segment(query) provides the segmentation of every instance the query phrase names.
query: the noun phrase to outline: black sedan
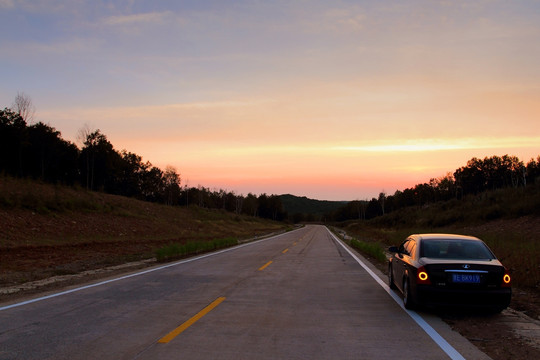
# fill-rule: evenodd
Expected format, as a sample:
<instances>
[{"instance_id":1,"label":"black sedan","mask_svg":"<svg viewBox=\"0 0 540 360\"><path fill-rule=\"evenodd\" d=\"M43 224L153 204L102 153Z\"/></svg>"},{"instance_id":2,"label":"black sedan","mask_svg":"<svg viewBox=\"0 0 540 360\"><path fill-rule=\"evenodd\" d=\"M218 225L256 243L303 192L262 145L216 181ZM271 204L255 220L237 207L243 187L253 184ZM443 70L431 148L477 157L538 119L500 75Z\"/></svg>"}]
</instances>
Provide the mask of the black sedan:
<instances>
[{"instance_id":1,"label":"black sedan","mask_svg":"<svg viewBox=\"0 0 540 360\"><path fill-rule=\"evenodd\" d=\"M390 247L389 251L393 253L388 265L389 284L392 289L397 289L403 293L403 303L406 308L411 309L418 305L435 306L476 306L496 311L501 311L509 305L511 298L511 278L509 273L484 242L476 237L446 234L417 234L409 236L399 247Z\"/></svg>"}]
</instances>

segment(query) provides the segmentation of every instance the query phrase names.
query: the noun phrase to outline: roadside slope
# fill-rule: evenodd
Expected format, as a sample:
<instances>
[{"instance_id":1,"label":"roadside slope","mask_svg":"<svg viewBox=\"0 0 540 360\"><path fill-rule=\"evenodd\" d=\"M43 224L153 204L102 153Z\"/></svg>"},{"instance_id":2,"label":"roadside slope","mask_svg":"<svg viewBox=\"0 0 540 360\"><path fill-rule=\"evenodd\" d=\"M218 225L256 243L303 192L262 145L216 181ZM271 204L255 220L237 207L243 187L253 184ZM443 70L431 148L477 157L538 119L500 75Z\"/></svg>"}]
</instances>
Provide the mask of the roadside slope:
<instances>
[{"instance_id":1,"label":"roadside slope","mask_svg":"<svg viewBox=\"0 0 540 360\"><path fill-rule=\"evenodd\" d=\"M237 215L222 211L212 211L195 207L190 208L166 206L123 197L28 181L2 178L0 184L0 288L59 275L74 274L89 270L152 258L156 249L171 243L184 243L190 241L206 241L227 237L243 239L284 229L283 224L246 216Z\"/></svg>"}]
</instances>

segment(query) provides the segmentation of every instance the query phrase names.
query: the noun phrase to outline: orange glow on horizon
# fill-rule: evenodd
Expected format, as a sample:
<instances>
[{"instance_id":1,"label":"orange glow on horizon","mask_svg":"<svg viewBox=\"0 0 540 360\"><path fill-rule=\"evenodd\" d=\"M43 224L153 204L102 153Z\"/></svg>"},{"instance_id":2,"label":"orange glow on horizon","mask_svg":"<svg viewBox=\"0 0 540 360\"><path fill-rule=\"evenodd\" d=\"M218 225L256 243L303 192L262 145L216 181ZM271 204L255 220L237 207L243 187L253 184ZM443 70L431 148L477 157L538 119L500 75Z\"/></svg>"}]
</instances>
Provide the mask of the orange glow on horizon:
<instances>
[{"instance_id":1,"label":"orange glow on horizon","mask_svg":"<svg viewBox=\"0 0 540 360\"><path fill-rule=\"evenodd\" d=\"M123 138L124 146L139 154L152 153L161 161L153 164L164 169L168 164L176 167L182 178L183 185L225 189L239 194L256 193L278 194L287 193L326 200L343 200L370 199L382 192L391 195L397 190L403 190L453 172L473 157L482 157L508 154L518 156L524 162L540 154L533 145L540 138L524 137L525 138L494 139L422 140L406 142L402 145L384 144L380 142L357 146L334 145L330 143L308 144L301 146L262 144L258 146L251 144L208 143L200 144L196 142L144 142L147 147Z\"/></svg>"}]
</instances>

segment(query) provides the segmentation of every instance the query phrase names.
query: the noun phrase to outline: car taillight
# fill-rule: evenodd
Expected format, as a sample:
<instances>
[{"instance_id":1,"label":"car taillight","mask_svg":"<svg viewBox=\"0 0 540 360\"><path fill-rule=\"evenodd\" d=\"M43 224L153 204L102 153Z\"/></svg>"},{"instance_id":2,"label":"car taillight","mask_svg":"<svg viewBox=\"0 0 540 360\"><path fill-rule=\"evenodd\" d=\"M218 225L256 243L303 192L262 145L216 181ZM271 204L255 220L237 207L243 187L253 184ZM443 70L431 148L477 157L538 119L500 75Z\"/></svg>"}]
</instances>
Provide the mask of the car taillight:
<instances>
[{"instance_id":1,"label":"car taillight","mask_svg":"<svg viewBox=\"0 0 540 360\"><path fill-rule=\"evenodd\" d=\"M431 283L428 274L426 270L422 265L418 270L417 275L417 284L421 284L430 285Z\"/></svg>"},{"instance_id":2,"label":"car taillight","mask_svg":"<svg viewBox=\"0 0 540 360\"><path fill-rule=\"evenodd\" d=\"M501 287L511 287L511 277L509 272L508 269L505 268L505 272L503 276L503 280L501 284Z\"/></svg>"}]
</instances>

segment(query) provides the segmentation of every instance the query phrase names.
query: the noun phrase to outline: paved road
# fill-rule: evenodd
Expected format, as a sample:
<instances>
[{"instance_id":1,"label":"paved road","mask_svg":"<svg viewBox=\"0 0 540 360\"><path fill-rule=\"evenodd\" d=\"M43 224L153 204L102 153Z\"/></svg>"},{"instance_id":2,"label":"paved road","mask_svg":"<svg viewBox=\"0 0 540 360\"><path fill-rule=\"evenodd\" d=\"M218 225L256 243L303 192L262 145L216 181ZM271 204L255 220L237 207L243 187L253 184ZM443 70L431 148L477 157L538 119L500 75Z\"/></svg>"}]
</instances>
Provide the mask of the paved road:
<instances>
[{"instance_id":1,"label":"paved road","mask_svg":"<svg viewBox=\"0 0 540 360\"><path fill-rule=\"evenodd\" d=\"M8 307L0 305L0 359L311 359L445 359L462 357L442 348L389 294L323 226L309 226L285 234L213 255L173 264L165 268L154 268L149 272L33 302ZM467 342L443 327L443 331L449 332L453 342L463 345L465 350L456 349L470 358L483 358L483 354L475 352Z\"/></svg>"}]
</instances>

